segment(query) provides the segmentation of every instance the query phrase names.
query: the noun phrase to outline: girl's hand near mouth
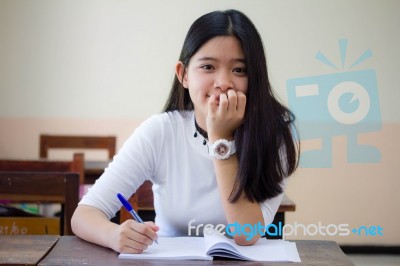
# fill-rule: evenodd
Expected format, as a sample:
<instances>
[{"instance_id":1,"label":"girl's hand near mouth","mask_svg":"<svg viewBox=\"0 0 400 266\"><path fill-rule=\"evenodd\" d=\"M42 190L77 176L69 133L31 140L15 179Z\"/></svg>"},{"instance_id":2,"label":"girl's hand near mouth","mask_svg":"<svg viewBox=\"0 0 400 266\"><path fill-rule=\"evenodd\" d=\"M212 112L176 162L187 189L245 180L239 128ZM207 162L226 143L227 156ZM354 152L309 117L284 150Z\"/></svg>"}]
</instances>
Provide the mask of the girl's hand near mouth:
<instances>
[{"instance_id":1,"label":"girl's hand near mouth","mask_svg":"<svg viewBox=\"0 0 400 266\"><path fill-rule=\"evenodd\" d=\"M246 97L244 93L240 91L235 91L231 89L224 93L220 94L219 96L211 95L208 102L208 113L206 121L207 125L208 136L211 143L218 139L225 138L223 139L233 140L235 131L243 122L245 112L246 102Z\"/></svg>"}]
</instances>

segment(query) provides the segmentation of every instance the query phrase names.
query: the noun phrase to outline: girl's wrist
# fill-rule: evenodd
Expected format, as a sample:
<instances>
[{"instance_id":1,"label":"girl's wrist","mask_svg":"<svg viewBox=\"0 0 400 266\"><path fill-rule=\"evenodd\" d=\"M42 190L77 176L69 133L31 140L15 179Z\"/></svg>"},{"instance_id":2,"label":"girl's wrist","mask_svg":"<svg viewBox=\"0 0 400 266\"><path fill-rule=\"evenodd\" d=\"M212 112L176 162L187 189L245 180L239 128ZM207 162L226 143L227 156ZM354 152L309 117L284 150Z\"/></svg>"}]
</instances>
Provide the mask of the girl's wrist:
<instances>
[{"instance_id":1,"label":"girl's wrist","mask_svg":"<svg viewBox=\"0 0 400 266\"><path fill-rule=\"evenodd\" d=\"M225 139L229 141L230 141L234 140L234 136L231 134L225 134L227 135L221 134L209 134L209 141L210 143L214 143L216 141L220 139Z\"/></svg>"}]
</instances>

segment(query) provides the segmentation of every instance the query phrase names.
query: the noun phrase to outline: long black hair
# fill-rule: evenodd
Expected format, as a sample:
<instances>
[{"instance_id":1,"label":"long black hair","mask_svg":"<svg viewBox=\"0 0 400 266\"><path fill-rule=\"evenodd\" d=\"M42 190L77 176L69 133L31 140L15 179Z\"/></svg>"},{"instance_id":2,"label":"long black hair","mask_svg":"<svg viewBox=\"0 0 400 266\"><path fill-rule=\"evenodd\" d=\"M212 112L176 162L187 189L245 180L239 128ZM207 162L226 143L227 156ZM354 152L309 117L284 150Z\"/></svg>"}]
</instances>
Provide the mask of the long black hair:
<instances>
[{"instance_id":1,"label":"long black hair","mask_svg":"<svg viewBox=\"0 0 400 266\"><path fill-rule=\"evenodd\" d=\"M201 46L211 39L218 36L235 36L240 42L245 55L248 78L248 86L245 115L243 124L236 130L235 135L236 145L239 162L239 167L235 184L230 197L231 202L236 202L243 193L251 201L261 202L282 192L281 183L284 177L288 176L294 172L298 166L299 150L294 134L294 115L276 99L269 83L266 61L262 40L257 30L248 17L236 10L228 10L226 11L216 11L203 15L194 22L187 33L179 59L186 68L192 56L198 51ZM194 110L194 105L187 91L175 76L169 97L164 108L165 112L180 110Z\"/></svg>"}]
</instances>

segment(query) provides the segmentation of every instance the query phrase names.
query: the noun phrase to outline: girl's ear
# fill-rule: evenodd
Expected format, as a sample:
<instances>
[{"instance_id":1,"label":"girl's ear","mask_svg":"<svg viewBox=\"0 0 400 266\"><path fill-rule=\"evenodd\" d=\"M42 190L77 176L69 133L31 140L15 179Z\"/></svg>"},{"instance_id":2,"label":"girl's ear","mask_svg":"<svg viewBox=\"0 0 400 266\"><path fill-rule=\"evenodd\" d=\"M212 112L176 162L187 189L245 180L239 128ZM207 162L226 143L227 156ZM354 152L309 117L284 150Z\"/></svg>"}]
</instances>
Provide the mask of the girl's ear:
<instances>
[{"instance_id":1,"label":"girl's ear","mask_svg":"<svg viewBox=\"0 0 400 266\"><path fill-rule=\"evenodd\" d=\"M176 75L178 79L184 88L188 88L187 79L187 74L185 70L185 65L180 61L178 61L176 65Z\"/></svg>"}]
</instances>

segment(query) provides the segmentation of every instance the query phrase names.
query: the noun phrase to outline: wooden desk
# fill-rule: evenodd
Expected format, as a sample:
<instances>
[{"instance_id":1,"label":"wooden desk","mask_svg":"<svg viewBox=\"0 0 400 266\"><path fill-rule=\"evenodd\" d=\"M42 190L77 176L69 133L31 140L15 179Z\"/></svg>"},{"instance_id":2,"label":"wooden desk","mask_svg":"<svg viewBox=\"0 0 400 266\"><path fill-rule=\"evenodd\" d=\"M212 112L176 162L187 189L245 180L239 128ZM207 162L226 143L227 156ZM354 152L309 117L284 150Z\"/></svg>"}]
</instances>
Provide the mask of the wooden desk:
<instances>
[{"instance_id":1,"label":"wooden desk","mask_svg":"<svg viewBox=\"0 0 400 266\"><path fill-rule=\"evenodd\" d=\"M48 253L60 237L58 236L51 236L39 235L35 236L31 235L30 236L20 235L0 235L0 264L15 265L37 265L42 258Z\"/></svg>"},{"instance_id":2,"label":"wooden desk","mask_svg":"<svg viewBox=\"0 0 400 266\"><path fill-rule=\"evenodd\" d=\"M254 262L227 260L220 258L210 261L180 260L182 261L142 260L118 260L118 253L106 248L98 246L82 240L75 236L62 236L57 243L49 253L39 264L43 266L48 265L139 265L255 265L253 266L270 265L289 266L298 265L339 265L343 266L350 265L354 265L347 257L336 243L332 241L313 241L309 240L299 241L295 241L302 263L288 263Z\"/></svg>"}]
</instances>

